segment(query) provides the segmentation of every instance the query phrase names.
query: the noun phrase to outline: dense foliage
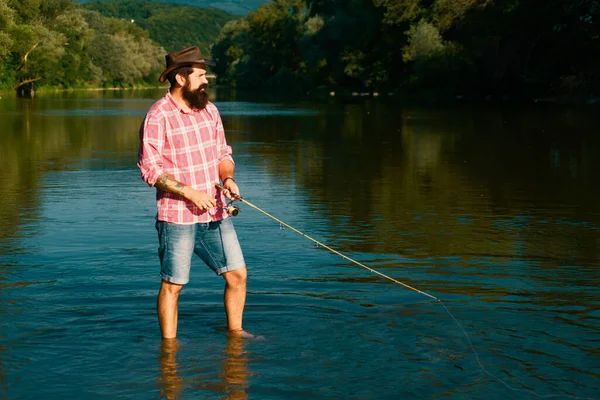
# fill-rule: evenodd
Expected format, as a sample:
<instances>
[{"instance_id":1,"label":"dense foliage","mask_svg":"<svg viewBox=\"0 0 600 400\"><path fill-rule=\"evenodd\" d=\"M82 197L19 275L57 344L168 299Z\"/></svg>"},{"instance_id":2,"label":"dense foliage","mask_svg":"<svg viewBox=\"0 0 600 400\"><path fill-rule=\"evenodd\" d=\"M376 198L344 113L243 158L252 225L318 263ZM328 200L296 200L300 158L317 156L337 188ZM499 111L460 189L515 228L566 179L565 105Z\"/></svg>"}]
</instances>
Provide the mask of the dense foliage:
<instances>
[{"instance_id":1,"label":"dense foliage","mask_svg":"<svg viewBox=\"0 0 600 400\"><path fill-rule=\"evenodd\" d=\"M269 0L225 0L227 1L219 0L153 0L170 5L187 5L202 8L217 8L228 13L240 16L246 15L250 11L254 10L261 4ZM96 1L98 0L78 0L79 4L84 4ZM110 2L115 0L101 0L105 2ZM152 0L139 0L147 2Z\"/></svg>"},{"instance_id":2,"label":"dense foliage","mask_svg":"<svg viewBox=\"0 0 600 400\"><path fill-rule=\"evenodd\" d=\"M133 20L135 24L148 31L151 38L169 52L198 44L204 54L207 54L225 23L233 19L232 15L215 8L200 8L191 6L168 4L160 2L133 0L115 0L111 1L101 0L84 4L84 8L98 11L104 16L124 19L129 21Z\"/></svg>"},{"instance_id":3,"label":"dense foliage","mask_svg":"<svg viewBox=\"0 0 600 400\"><path fill-rule=\"evenodd\" d=\"M104 17L97 12L84 9L69 0L0 0L0 88L15 88L28 82L34 82L46 86L54 86L63 88L89 86L123 86L146 82L155 82L164 65L164 50L150 39L147 32L128 21Z\"/></svg>"},{"instance_id":4,"label":"dense foliage","mask_svg":"<svg viewBox=\"0 0 600 400\"><path fill-rule=\"evenodd\" d=\"M600 0L269 0L242 18L235 19L220 10L197 8L173 4L193 0L168 0L169 4L142 0L108 0L80 5L69 0L0 0L0 87L9 88L31 81L47 86L67 87L96 86L125 86L155 81L163 66L165 52L196 44L218 61L215 71L220 83L245 88L265 88L283 91L316 89L383 92L406 91L454 95L503 97L560 95L576 98L600 98Z\"/></svg>"},{"instance_id":5,"label":"dense foliage","mask_svg":"<svg viewBox=\"0 0 600 400\"><path fill-rule=\"evenodd\" d=\"M192 45L199 45L206 54L225 23L234 17L220 10L135 0L123 0L89 3L82 6L70 0L0 0L0 89L22 89L29 91L34 86L67 88L80 87L129 87L135 85L156 84L159 75L164 68L164 57L167 52Z\"/></svg>"},{"instance_id":6,"label":"dense foliage","mask_svg":"<svg viewBox=\"0 0 600 400\"><path fill-rule=\"evenodd\" d=\"M213 48L213 57L218 60L217 72L220 82L241 87L347 87L372 90L416 89L442 91L453 94L472 94L496 96L557 94L587 97L600 96L600 1L592 0L272 0L240 20L228 22Z\"/></svg>"}]
</instances>

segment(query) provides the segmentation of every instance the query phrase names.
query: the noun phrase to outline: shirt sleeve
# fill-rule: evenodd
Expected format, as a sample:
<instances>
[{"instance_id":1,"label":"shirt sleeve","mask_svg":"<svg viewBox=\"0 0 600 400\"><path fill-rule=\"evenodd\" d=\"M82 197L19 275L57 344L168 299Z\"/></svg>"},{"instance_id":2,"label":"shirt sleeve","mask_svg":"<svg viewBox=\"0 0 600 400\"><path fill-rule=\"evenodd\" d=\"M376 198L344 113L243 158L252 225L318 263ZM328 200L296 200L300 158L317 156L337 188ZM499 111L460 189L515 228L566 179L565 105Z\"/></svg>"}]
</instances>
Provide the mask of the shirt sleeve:
<instances>
[{"instance_id":1,"label":"shirt sleeve","mask_svg":"<svg viewBox=\"0 0 600 400\"><path fill-rule=\"evenodd\" d=\"M227 145L225 134L220 115L216 107L214 111L215 116L216 126L215 125L217 135L216 139L218 158L219 163L228 160L234 163L232 156L232 150L231 146Z\"/></svg>"},{"instance_id":2,"label":"shirt sleeve","mask_svg":"<svg viewBox=\"0 0 600 400\"><path fill-rule=\"evenodd\" d=\"M165 130L164 121L157 118L153 114L148 114L144 120L140 129L140 145L137 164L141 172L142 179L150 186L154 186L159 177L164 173L162 158L162 153L165 141Z\"/></svg>"}]
</instances>

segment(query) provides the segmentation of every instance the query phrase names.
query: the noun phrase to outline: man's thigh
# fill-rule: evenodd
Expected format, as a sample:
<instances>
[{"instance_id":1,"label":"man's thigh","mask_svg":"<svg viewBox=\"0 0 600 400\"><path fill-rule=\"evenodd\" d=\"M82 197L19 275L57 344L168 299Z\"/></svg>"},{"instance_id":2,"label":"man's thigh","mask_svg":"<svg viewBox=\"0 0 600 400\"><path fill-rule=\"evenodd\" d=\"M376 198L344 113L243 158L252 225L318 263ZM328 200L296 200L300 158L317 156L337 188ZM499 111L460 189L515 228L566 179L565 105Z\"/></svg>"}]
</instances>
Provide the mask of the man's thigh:
<instances>
[{"instance_id":1,"label":"man's thigh","mask_svg":"<svg viewBox=\"0 0 600 400\"><path fill-rule=\"evenodd\" d=\"M196 237L195 249L194 250L199 257L218 275L245 267L245 262L241 248L231 218L228 218L224 220L210 223L205 229L198 229Z\"/></svg>"},{"instance_id":2,"label":"man's thigh","mask_svg":"<svg viewBox=\"0 0 600 400\"><path fill-rule=\"evenodd\" d=\"M189 282L191 259L194 249L196 226L175 224L163 221L157 221L156 226L158 232L159 242L159 248L158 252L161 265L161 270L160 274L162 279L168 282L183 285Z\"/></svg>"}]
</instances>

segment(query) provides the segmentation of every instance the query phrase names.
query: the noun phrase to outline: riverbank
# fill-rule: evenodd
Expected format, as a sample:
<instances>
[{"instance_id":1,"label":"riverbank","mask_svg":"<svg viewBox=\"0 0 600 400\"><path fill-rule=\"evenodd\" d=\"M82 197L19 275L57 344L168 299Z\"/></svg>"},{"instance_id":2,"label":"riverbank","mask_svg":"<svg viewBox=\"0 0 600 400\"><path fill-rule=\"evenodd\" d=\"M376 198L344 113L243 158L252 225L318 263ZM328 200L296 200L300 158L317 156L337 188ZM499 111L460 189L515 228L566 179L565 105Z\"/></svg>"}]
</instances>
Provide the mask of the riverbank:
<instances>
[{"instance_id":1,"label":"riverbank","mask_svg":"<svg viewBox=\"0 0 600 400\"><path fill-rule=\"evenodd\" d=\"M155 86L143 86L121 87L93 87L85 88L87 87L77 88L63 88L45 87L41 87L35 90L35 93L44 93L42 94L51 93L89 91L115 91L142 90L159 89L164 87L166 89L168 86L153 85ZM0 89L0 96L17 96L17 92L13 89Z\"/></svg>"},{"instance_id":2,"label":"riverbank","mask_svg":"<svg viewBox=\"0 0 600 400\"><path fill-rule=\"evenodd\" d=\"M590 106L600 106L600 97L593 97L574 95L563 95L549 96L545 94L534 95L514 94L457 94L449 91L432 89L422 90L408 88L372 90L333 87L329 88L323 87L304 90L300 89L289 91L257 90L246 90L214 84L209 88L232 93L234 98L238 92L245 97L250 97L258 101L287 101L291 99L298 99L327 101L333 99L348 102L371 100L429 105L480 104L544 104ZM130 91L168 89L168 84L162 85L138 85L127 87L92 87L70 88L41 87L33 93L38 94L89 92ZM17 97L16 91L9 89L0 89L0 98Z\"/></svg>"},{"instance_id":3,"label":"riverbank","mask_svg":"<svg viewBox=\"0 0 600 400\"><path fill-rule=\"evenodd\" d=\"M544 93L534 94L519 93L515 94L464 94L442 89L394 88L384 88L377 90L369 90L354 88L326 87L307 89L297 88L293 90L282 91L270 90L247 90L227 87L217 86L219 92L228 91L232 94L228 97L234 98L238 96L264 102L286 102L290 100L325 101L358 102L370 101L400 103L422 105L480 105L484 104L499 105L551 104L573 106L600 106L600 97L593 97L574 95L560 95L550 96Z\"/></svg>"}]
</instances>

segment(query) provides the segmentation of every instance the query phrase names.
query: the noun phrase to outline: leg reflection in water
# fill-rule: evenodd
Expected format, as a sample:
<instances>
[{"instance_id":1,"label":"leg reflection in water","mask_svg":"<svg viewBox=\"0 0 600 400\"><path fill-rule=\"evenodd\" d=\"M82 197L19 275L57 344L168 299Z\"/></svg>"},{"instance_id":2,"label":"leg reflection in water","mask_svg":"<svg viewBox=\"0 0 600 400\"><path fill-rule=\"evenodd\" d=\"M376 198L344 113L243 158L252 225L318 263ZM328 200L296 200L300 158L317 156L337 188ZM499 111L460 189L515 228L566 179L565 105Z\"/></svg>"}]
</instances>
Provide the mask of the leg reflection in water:
<instances>
[{"instance_id":1,"label":"leg reflection in water","mask_svg":"<svg viewBox=\"0 0 600 400\"><path fill-rule=\"evenodd\" d=\"M161 399L166 399L170 400L188 398L218 398L230 400L244 400L248 398L247 390L249 386L248 377L252 374L248 369L248 354L244 348L246 344L252 341L235 332L230 332L227 337L227 343L223 351L221 368L215 370L214 357L203 363L201 359L197 360L197 366L190 377L189 364L187 373L188 377L186 381L178 373L177 353L181 350L177 338L165 339L161 342L159 359L161 371L160 376L157 380ZM208 396L208 392L213 394Z\"/></svg>"},{"instance_id":2,"label":"leg reflection in water","mask_svg":"<svg viewBox=\"0 0 600 400\"><path fill-rule=\"evenodd\" d=\"M247 354L244 350L244 345L249 341L238 334L232 332L228 335L226 348L224 349L225 357L223 364L223 370L221 375L222 381L222 387L221 389L225 396L224 399L235 400L240 400L249 398L246 392L248 385L248 376L251 374L247 367L248 365L248 359Z\"/></svg>"},{"instance_id":3,"label":"leg reflection in water","mask_svg":"<svg viewBox=\"0 0 600 400\"><path fill-rule=\"evenodd\" d=\"M176 338L169 339L162 339L159 358L161 370L161 374L158 380L158 384L160 392L160 398L171 400L180 398L183 388L183 379L177 375L177 365L176 356L179 349L179 344Z\"/></svg>"}]
</instances>

